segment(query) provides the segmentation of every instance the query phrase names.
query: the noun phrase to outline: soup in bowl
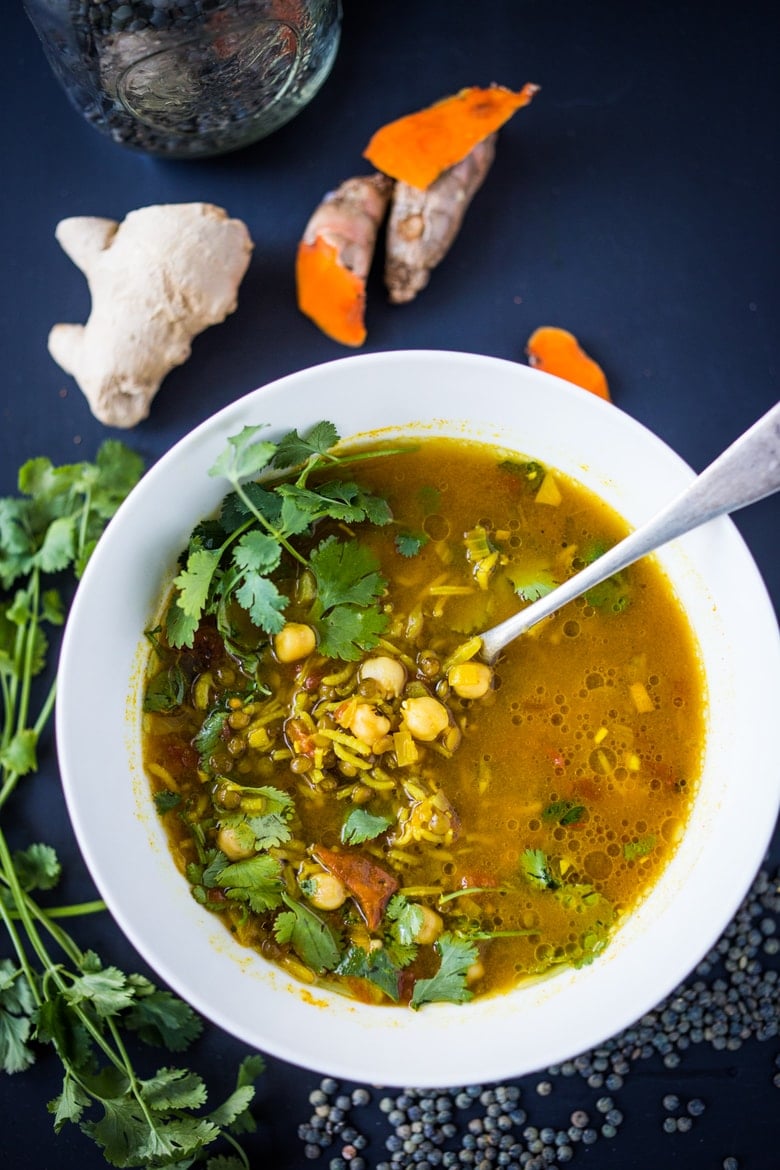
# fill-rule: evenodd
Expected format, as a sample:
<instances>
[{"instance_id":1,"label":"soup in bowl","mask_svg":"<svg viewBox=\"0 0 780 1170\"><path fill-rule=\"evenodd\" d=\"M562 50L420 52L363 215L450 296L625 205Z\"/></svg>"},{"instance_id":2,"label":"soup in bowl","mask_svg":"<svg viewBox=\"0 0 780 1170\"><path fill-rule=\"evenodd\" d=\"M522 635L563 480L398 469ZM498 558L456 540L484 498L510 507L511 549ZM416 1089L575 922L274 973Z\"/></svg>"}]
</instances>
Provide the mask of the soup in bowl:
<instances>
[{"instance_id":1,"label":"soup in bowl","mask_svg":"<svg viewBox=\"0 0 780 1170\"><path fill-rule=\"evenodd\" d=\"M754 736L768 709L778 670L776 623L757 572L732 523L720 520L636 565L526 634L490 666L480 659L478 633L563 580L667 502L693 475L659 440L614 407L534 370L472 355L401 352L346 359L291 376L242 399L193 432L151 470L109 526L77 594L63 644L58 734L66 794L80 843L108 905L134 944L164 979L206 1016L260 1049L314 1069L381 1084L445 1085L517 1075L554 1063L605 1039L655 1004L688 972L726 925L760 862L777 810L777 786ZM84 703L85 679L104 660L116 663L111 683ZM97 703L106 746L99 760L82 751ZM118 615L107 636L91 620L110 597Z\"/></svg>"}]
</instances>

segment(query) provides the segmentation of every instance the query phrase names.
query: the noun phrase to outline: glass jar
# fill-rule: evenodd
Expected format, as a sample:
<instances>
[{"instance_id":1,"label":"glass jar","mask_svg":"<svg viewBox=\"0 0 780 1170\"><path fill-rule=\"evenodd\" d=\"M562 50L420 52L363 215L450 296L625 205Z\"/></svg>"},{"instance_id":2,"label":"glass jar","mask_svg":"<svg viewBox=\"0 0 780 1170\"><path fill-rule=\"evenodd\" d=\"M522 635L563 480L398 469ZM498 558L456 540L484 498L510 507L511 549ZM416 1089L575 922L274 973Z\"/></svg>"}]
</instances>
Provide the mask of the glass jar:
<instances>
[{"instance_id":1,"label":"glass jar","mask_svg":"<svg viewBox=\"0 0 780 1170\"><path fill-rule=\"evenodd\" d=\"M125 146L170 158L193 158L230 152L264 137L290 120L311 100L328 76L338 50L341 22L341 0L24 0L25 8L39 36L50 65L74 105L91 124Z\"/></svg>"}]
</instances>

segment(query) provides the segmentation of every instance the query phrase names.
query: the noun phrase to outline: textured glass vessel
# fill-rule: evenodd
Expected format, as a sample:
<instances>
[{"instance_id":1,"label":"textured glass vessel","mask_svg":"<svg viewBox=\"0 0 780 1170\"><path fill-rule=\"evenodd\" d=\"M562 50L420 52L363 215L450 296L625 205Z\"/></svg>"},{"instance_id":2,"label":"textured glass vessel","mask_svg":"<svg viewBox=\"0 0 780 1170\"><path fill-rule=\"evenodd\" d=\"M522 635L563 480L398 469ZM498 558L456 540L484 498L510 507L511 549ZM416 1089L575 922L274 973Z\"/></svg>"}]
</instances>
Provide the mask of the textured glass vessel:
<instances>
[{"instance_id":1,"label":"textured glass vessel","mask_svg":"<svg viewBox=\"0 0 780 1170\"><path fill-rule=\"evenodd\" d=\"M288 122L313 98L329 74L338 49L341 21L341 0L99 0L24 0L25 8L39 36L50 64L73 104L91 124L120 144L152 154L179 158L208 156L232 151L264 137Z\"/></svg>"}]
</instances>

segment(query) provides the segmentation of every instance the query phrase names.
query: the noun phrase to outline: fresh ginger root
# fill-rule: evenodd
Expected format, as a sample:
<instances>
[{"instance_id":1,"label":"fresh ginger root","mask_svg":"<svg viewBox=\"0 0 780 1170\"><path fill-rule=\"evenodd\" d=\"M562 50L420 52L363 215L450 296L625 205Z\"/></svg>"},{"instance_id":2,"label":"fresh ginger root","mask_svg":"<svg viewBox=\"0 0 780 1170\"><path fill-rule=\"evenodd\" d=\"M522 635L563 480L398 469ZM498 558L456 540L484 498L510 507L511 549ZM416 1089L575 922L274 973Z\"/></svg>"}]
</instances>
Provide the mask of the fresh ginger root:
<instances>
[{"instance_id":1,"label":"fresh ginger root","mask_svg":"<svg viewBox=\"0 0 780 1170\"><path fill-rule=\"evenodd\" d=\"M477 144L499 129L519 108L528 104L539 90L538 86L528 82L518 93L496 84L487 88L469 87L424 109L391 122L375 131L363 155L378 170L414 187L425 189L445 171L462 161Z\"/></svg>"},{"instance_id":2,"label":"fresh ginger root","mask_svg":"<svg viewBox=\"0 0 780 1170\"><path fill-rule=\"evenodd\" d=\"M313 320L326 335L346 345L360 346L366 338L365 317L365 286L375 249L378 230L385 216L392 188L392 181L383 174L348 179L323 199L309 220L298 248L296 263L296 278L298 305L301 311Z\"/></svg>"},{"instance_id":3,"label":"fresh ginger root","mask_svg":"<svg viewBox=\"0 0 780 1170\"><path fill-rule=\"evenodd\" d=\"M582 350L576 337L570 332L559 327L546 326L536 329L525 346L530 365L566 380L590 392L607 401L612 401L606 377L599 364Z\"/></svg>"},{"instance_id":4,"label":"fresh ginger root","mask_svg":"<svg viewBox=\"0 0 780 1170\"><path fill-rule=\"evenodd\" d=\"M391 303L399 304L411 301L428 283L432 269L436 267L448 252L458 233L469 205L487 175L494 158L496 137L495 132L475 146L463 160L447 170L424 191L399 180L395 185L387 227L384 279Z\"/></svg>"},{"instance_id":5,"label":"fresh ginger root","mask_svg":"<svg viewBox=\"0 0 780 1170\"><path fill-rule=\"evenodd\" d=\"M106 425L129 429L148 415L151 402L168 372L190 356L192 339L206 328L221 322L237 308L237 292L249 264L253 245L245 224L210 203L153 205L130 212L122 223L99 217L72 217L59 222L55 235L65 252L86 276L93 304L86 325L56 324L49 333L49 354L81 387L95 416Z\"/></svg>"}]
</instances>

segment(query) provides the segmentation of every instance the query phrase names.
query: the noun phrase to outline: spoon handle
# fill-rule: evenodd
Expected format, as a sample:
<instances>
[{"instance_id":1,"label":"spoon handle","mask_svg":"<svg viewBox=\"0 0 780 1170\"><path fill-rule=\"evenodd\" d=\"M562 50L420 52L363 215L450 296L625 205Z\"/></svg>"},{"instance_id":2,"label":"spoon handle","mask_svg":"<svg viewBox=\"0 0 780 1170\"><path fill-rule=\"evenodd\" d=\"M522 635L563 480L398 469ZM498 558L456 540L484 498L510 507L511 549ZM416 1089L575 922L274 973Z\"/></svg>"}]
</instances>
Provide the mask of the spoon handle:
<instances>
[{"instance_id":1,"label":"spoon handle","mask_svg":"<svg viewBox=\"0 0 780 1170\"><path fill-rule=\"evenodd\" d=\"M679 495L651 519L563 584L481 636L481 657L490 663L508 643L564 605L653 550L718 516L735 511L780 490L780 401L720 455Z\"/></svg>"}]
</instances>

